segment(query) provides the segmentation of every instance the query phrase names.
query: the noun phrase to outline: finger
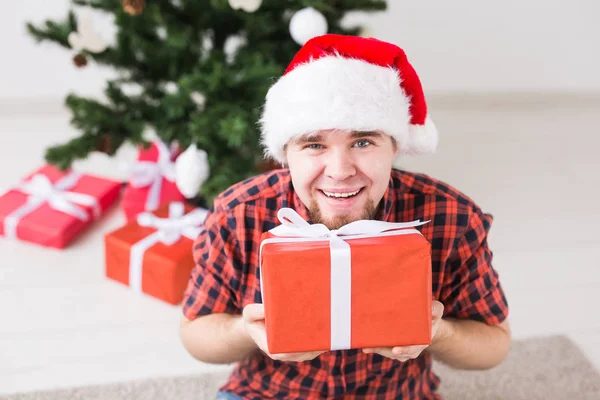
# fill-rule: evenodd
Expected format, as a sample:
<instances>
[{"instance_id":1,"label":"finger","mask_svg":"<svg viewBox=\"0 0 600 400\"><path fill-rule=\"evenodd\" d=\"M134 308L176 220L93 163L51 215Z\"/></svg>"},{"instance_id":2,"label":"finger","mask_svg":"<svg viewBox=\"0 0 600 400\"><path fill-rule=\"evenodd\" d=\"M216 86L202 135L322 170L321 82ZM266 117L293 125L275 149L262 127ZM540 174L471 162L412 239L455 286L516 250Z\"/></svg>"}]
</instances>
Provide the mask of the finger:
<instances>
[{"instance_id":1,"label":"finger","mask_svg":"<svg viewBox=\"0 0 600 400\"><path fill-rule=\"evenodd\" d=\"M263 304L250 304L243 308L243 315L246 320L251 321L256 321L265 319L265 313Z\"/></svg>"},{"instance_id":2,"label":"finger","mask_svg":"<svg viewBox=\"0 0 600 400\"><path fill-rule=\"evenodd\" d=\"M379 348L367 348L363 349L363 352L367 354L374 353L386 356L386 357L390 357L393 353L392 352L392 348L385 348L381 347Z\"/></svg>"},{"instance_id":3,"label":"finger","mask_svg":"<svg viewBox=\"0 0 600 400\"><path fill-rule=\"evenodd\" d=\"M433 319L438 319L442 317L444 309L444 307L442 303L438 301L434 300L432 303L432 315Z\"/></svg>"},{"instance_id":4,"label":"finger","mask_svg":"<svg viewBox=\"0 0 600 400\"><path fill-rule=\"evenodd\" d=\"M408 355L419 354L428 346L420 345L415 345L413 346L404 346L394 347L391 351L396 355Z\"/></svg>"},{"instance_id":5,"label":"finger","mask_svg":"<svg viewBox=\"0 0 600 400\"><path fill-rule=\"evenodd\" d=\"M401 356L407 358L417 358L423 351L427 346L419 345L414 345L416 346L411 346L395 347L391 350L395 357L396 356Z\"/></svg>"},{"instance_id":6,"label":"finger","mask_svg":"<svg viewBox=\"0 0 600 400\"><path fill-rule=\"evenodd\" d=\"M374 353L379 352L377 351L381 349L375 348L365 348L361 350L363 351L363 352L368 354L370 353Z\"/></svg>"}]
</instances>

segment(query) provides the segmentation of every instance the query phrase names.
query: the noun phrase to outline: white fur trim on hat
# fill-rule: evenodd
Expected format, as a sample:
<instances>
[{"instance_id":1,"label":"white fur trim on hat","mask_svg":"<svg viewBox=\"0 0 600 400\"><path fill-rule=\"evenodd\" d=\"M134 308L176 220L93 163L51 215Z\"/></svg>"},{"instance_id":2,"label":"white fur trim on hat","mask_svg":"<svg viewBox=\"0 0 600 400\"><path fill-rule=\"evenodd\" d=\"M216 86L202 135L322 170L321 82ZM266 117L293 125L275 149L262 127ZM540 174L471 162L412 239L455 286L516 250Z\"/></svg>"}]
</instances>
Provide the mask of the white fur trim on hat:
<instances>
[{"instance_id":1,"label":"white fur trim on hat","mask_svg":"<svg viewBox=\"0 0 600 400\"><path fill-rule=\"evenodd\" d=\"M412 154L416 155L421 154L427 154L435 152L439 141L437 128L429 117L426 117L425 124L423 125L410 125L409 132L409 137L407 145L400 149L400 153L407 154Z\"/></svg>"},{"instance_id":2,"label":"white fur trim on hat","mask_svg":"<svg viewBox=\"0 0 600 400\"><path fill-rule=\"evenodd\" d=\"M261 141L265 149L265 154L280 162L284 162L284 147L292 138L326 129L358 131L379 130L393 137L397 141L401 153L421 153L434 147L437 141L437 133L432 123L421 126L410 126L409 99L400 85L400 77L398 71L391 67L382 67L361 60L336 56L327 56L298 66L278 80L268 91L261 121Z\"/></svg>"}]
</instances>

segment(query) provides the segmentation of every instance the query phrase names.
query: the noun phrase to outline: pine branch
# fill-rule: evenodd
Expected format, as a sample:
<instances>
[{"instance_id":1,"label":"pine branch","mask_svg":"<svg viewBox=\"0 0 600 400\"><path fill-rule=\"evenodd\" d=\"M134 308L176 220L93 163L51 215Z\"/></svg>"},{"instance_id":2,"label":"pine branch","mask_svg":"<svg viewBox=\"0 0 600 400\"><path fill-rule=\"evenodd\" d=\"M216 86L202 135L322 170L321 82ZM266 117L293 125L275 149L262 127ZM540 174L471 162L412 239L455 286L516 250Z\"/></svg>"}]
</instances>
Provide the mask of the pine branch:
<instances>
[{"instance_id":1,"label":"pine branch","mask_svg":"<svg viewBox=\"0 0 600 400\"><path fill-rule=\"evenodd\" d=\"M84 159L88 157L90 153L96 150L98 143L98 138L93 135L85 134L77 138L71 140L67 143L51 147L46 150L45 158L48 163L54 165L63 170L71 168L72 162L77 159Z\"/></svg>"},{"instance_id":2,"label":"pine branch","mask_svg":"<svg viewBox=\"0 0 600 400\"><path fill-rule=\"evenodd\" d=\"M114 154L119 147L126 141L133 143L141 143L144 125L142 121L127 116L127 110L120 107L112 108L97 101L86 99L72 94L67 97L65 102L72 114L71 124L81 132L81 136L61 145L54 146L47 149L45 156L47 162L56 165L60 168L69 168L76 159L84 159L91 153L98 150L99 140L108 138L111 142L112 149L108 154ZM117 100L118 96L113 86L109 85L107 96L113 96L113 100Z\"/></svg>"},{"instance_id":3,"label":"pine branch","mask_svg":"<svg viewBox=\"0 0 600 400\"><path fill-rule=\"evenodd\" d=\"M26 26L28 33L39 43L46 41L56 42L63 47L71 49L71 47L68 41L68 37L71 32L77 29L77 25L76 18L73 12L69 12L67 21L57 22L49 20L44 21L43 27L39 27L31 23L27 23Z\"/></svg>"},{"instance_id":4,"label":"pine branch","mask_svg":"<svg viewBox=\"0 0 600 400\"><path fill-rule=\"evenodd\" d=\"M93 9L101 10L109 12L113 12L121 8L121 0L70 0L75 5L92 8Z\"/></svg>"}]
</instances>

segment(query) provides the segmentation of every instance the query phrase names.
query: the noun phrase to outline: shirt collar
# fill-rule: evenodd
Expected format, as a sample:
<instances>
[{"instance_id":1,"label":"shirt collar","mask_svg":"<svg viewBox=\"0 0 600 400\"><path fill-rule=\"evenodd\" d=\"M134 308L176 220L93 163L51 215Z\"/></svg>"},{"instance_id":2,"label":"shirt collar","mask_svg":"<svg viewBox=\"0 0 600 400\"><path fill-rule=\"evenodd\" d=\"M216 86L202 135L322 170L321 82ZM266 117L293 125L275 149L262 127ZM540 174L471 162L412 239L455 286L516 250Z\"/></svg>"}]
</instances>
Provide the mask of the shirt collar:
<instances>
[{"instance_id":1,"label":"shirt collar","mask_svg":"<svg viewBox=\"0 0 600 400\"><path fill-rule=\"evenodd\" d=\"M379 204L375 219L378 220L390 222L394 222L394 207L396 200L396 191L394 185L394 181L391 173L388 183L388 187L385 192L383 197Z\"/></svg>"},{"instance_id":2,"label":"shirt collar","mask_svg":"<svg viewBox=\"0 0 600 400\"><path fill-rule=\"evenodd\" d=\"M309 215L308 209L299 197L293 186L292 182L290 177L289 187L290 187L291 198L290 200L291 208L293 209L306 221L311 224L313 223Z\"/></svg>"}]
</instances>

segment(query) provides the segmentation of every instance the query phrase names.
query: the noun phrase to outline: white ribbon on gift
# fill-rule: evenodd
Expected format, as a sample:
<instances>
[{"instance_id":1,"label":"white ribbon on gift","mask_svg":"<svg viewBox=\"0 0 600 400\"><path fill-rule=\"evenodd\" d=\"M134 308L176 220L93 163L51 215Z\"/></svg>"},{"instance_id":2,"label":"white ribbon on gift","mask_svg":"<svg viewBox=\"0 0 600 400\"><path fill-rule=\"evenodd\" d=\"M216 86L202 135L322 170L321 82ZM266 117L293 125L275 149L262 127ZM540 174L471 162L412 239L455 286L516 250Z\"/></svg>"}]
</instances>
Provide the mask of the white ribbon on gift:
<instances>
[{"instance_id":1,"label":"white ribbon on gift","mask_svg":"<svg viewBox=\"0 0 600 400\"><path fill-rule=\"evenodd\" d=\"M130 258L129 283L131 288L136 292L142 292L142 274L143 258L146 251L159 242L168 246L172 245L180 240L182 236L189 238L193 240L198 236L203 229L202 225L207 215L208 211L201 208L197 208L185 215L184 203L180 202L173 202L169 204L169 216L166 218L161 218L151 213L142 213L137 216L137 223L142 226L158 229L156 231L133 245L130 252Z\"/></svg>"},{"instance_id":2,"label":"white ribbon on gift","mask_svg":"<svg viewBox=\"0 0 600 400\"><path fill-rule=\"evenodd\" d=\"M31 179L18 185L14 190L20 191L28 195L26 202L4 218L4 233L7 238L17 239L17 226L22 218L40 207L46 203L53 209L73 216L83 221L87 221L89 218L88 212L77 205L92 207L94 218L97 218L101 213L100 207L96 198L88 194L67 191L76 185L81 178L81 174L75 172L71 172L53 184L44 174L34 174Z\"/></svg>"},{"instance_id":3,"label":"white ribbon on gift","mask_svg":"<svg viewBox=\"0 0 600 400\"><path fill-rule=\"evenodd\" d=\"M422 222L419 220L408 222L397 223L373 220L359 220L343 226L337 230L331 230L322 224L310 224L291 208L281 208L278 213L278 218L282 225L272 229L268 232L279 237L267 239L261 242L260 252L264 245L271 243L329 241L330 250L331 282L331 331L330 335L331 345L330 350L345 350L351 348L351 246L345 241L376 236L390 236L412 234L422 234L415 227L427 224L429 221ZM261 293L262 291L262 267L261 269Z\"/></svg>"},{"instance_id":4,"label":"white ribbon on gift","mask_svg":"<svg viewBox=\"0 0 600 400\"><path fill-rule=\"evenodd\" d=\"M175 164L171 159L171 151L163 141L159 140L152 141L156 145L158 152L158 157L157 161L137 161L132 165L125 166L130 175L129 182L131 186L137 188L150 186L144 209L148 211L154 211L160 204L160 198L162 187L163 178L173 183L176 177L175 168Z\"/></svg>"}]
</instances>

